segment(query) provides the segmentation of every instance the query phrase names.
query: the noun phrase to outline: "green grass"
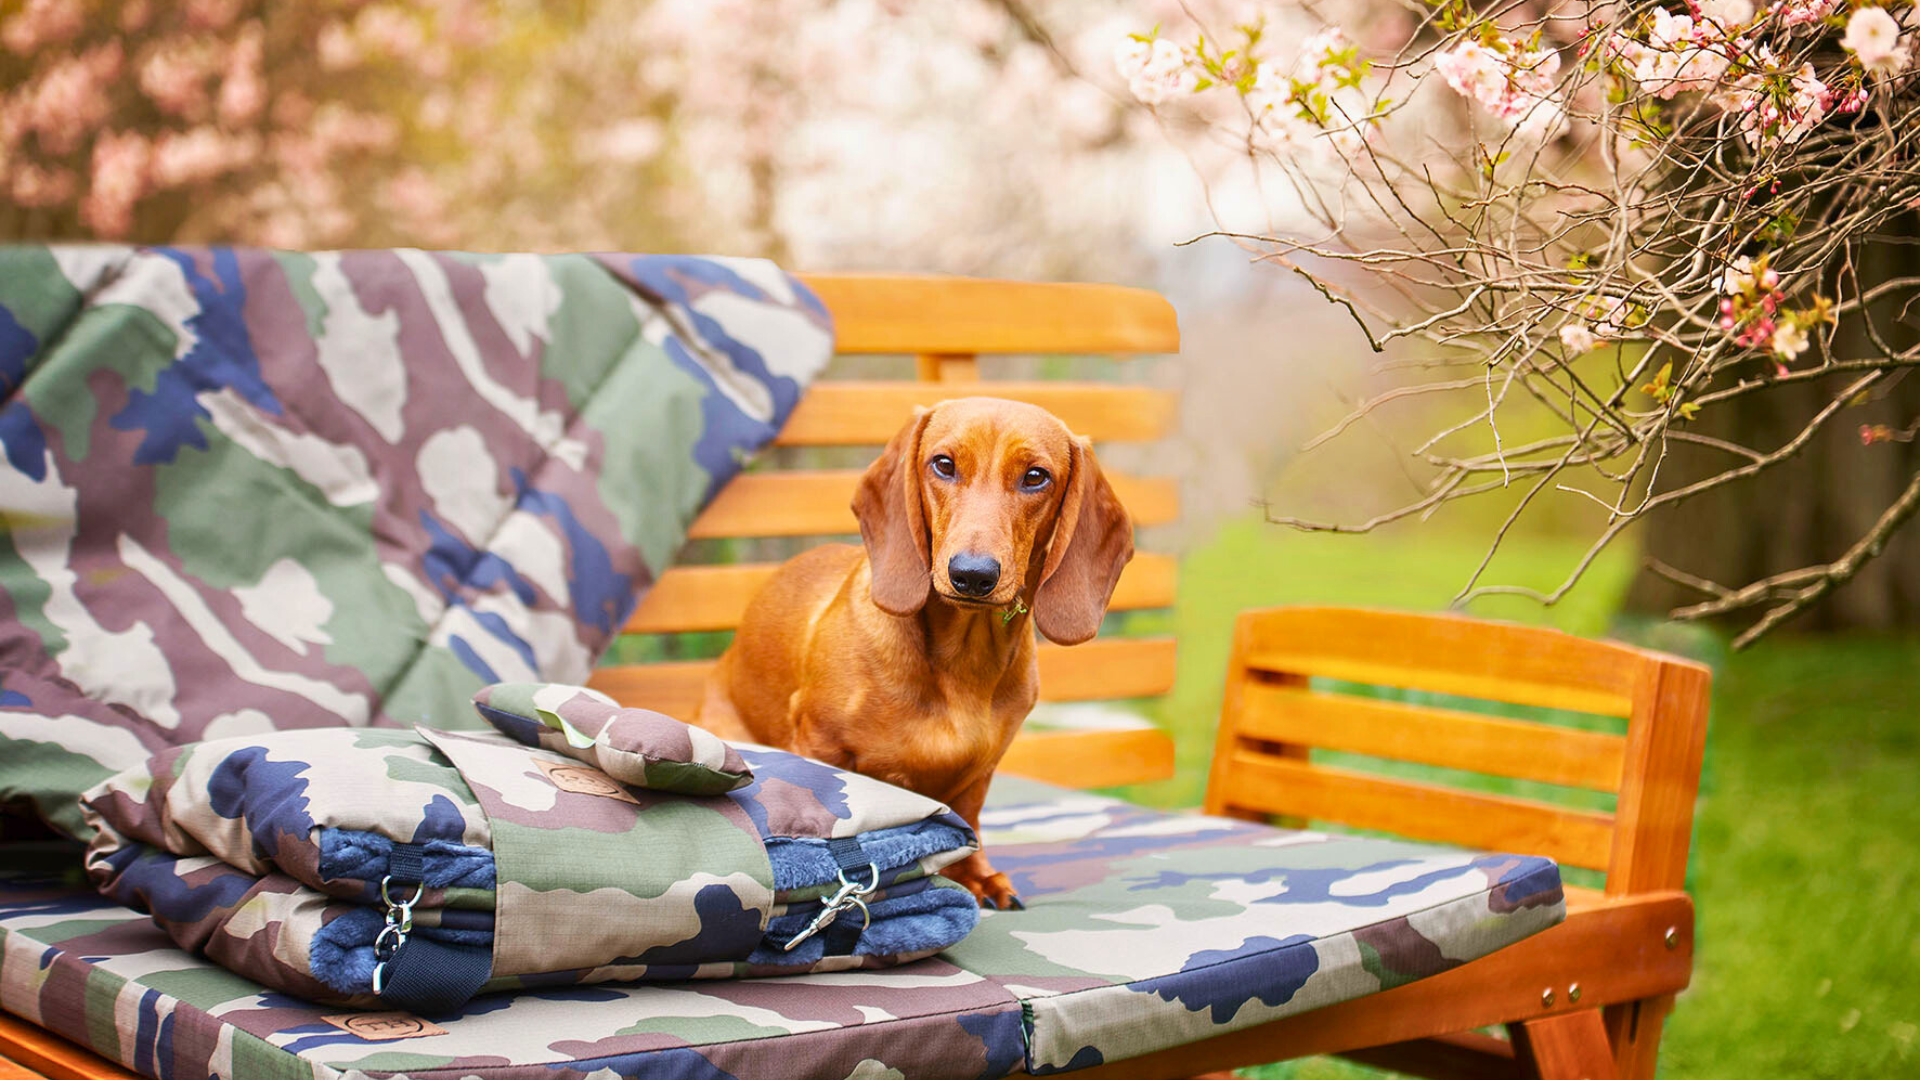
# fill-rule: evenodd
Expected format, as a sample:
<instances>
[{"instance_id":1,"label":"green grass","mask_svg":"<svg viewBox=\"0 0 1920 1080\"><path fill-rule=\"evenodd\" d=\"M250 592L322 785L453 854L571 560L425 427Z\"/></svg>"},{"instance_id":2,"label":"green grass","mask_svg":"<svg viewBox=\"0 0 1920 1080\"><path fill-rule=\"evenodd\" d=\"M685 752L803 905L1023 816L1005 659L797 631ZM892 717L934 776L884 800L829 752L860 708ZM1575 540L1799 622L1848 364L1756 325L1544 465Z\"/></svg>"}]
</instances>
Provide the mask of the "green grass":
<instances>
[{"instance_id":1,"label":"green grass","mask_svg":"<svg viewBox=\"0 0 1920 1080\"><path fill-rule=\"evenodd\" d=\"M1716 662L1716 691L1690 877L1699 913L1697 976L1670 1019L1662 1059L1664 1078L1920 1076L1920 768L1920 640L1778 637L1747 653L1726 658L1710 635L1642 626L1636 635ZM1477 564L1485 538L1428 530L1350 537L1307 535L1242 520L1183 559L1182 600L1169 618L1181 648L1177 685L1156 711L1178 742L1177 778L1124 791L1128 797L1161 805L1194 805L1203 790L1233 614L1246 607L1313 602L1416 608L1443 607ZM1589 636L1607 633L1634 563L1631 550L1603 555L1584 584L1554 609L1511 598L1473 609L1479 615L1553 624ZM1578 542L1517 536L1494 567L1494 580L1538 586L1554 585L1581 554ZM1318 1059L1247 1070L1249 1077L1330 1080L1383 1075L1335 1060Z\"/></svg>"}]
</instances>

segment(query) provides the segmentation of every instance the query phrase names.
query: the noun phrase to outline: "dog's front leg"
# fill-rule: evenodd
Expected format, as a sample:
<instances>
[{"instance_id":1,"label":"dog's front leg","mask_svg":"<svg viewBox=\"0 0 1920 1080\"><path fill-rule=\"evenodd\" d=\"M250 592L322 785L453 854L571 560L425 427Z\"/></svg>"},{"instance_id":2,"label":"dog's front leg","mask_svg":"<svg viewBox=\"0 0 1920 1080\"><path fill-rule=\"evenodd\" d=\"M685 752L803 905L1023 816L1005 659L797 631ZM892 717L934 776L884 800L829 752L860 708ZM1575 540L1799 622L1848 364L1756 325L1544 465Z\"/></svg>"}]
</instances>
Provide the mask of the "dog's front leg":
<instances>
[{"instance_id":1,"label":"dog's front leg","mask_svg":"<svg viewBox=\"0 0 1920 1080\"><path fill-rule=\"evenodd\" d=\"M982 849L941 870L944 875L968 888L982 905L996 909L1024 910L1024 905L1007 876L994 869ZM950 801L951 808L979 833L980 816L992 777L990 771Z\"/></svg>"}]
</instances>

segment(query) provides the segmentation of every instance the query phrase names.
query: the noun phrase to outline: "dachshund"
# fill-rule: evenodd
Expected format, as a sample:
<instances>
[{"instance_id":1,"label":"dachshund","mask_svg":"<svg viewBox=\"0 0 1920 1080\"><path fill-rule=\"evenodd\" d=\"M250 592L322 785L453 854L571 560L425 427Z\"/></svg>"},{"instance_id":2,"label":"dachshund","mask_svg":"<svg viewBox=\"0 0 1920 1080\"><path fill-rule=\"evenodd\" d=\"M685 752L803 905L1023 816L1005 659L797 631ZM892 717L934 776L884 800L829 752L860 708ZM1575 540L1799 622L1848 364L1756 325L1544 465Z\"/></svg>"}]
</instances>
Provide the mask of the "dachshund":
<instances>
[{"instance_id":1,"label":"dachshund","mask_svg":"<svg viewBox=\"0 0 1920 1080\"><path fill-rule=\"evenodd\" d=\"M866 471L851 502L864 543L823 545L789 559L751 600L732 643L713 669L695 722L720 736L782 748L901 786L946 803L976 829L994 769L1037 700L1039 685L1034 629L1060 645L1078 644L1095 636L1120 573L1133 554L1133 526L1084 439L1043 408L1003 399L966 397L919 409ZM1022 907L1009 879L977 851L943 871L991 908Z\"/></svg>"}]
</instances>

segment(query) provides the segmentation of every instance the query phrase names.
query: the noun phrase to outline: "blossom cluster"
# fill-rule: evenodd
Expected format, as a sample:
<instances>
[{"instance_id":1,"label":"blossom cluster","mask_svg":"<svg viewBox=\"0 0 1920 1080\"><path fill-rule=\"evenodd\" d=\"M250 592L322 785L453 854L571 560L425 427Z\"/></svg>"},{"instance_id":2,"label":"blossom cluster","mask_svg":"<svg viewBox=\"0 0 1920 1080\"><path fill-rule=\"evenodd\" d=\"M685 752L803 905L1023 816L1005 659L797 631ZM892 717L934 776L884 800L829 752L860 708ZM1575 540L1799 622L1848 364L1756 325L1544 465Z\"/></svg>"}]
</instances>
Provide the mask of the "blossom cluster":
<instances>
[{"instance_id":1,"label":"blossom cluster","mask_svg":"<svg viewBox=\"0 0 1920 1080\"><path fill-rule=\"evenodd\" d=\"M270 23L259 4L240 0L190 0L167 6L144 0L31 0L0 21L0 61L11 89L0 94L0 196L25 209L71 213L71 224L99 238L118 239L135 233L140 209L173 192L192 192L195 198L170 204L218 215L223 232L288 247L341 242L371 206L342 182L349 162L395 148L403 133L387 102L356 91L354 80L297 81L286 73L311 72L314 58L325 73L339 74L380 61L421 75L446 74L455 42L474 42L489 26L469 0L437 0L429 16L399 4L326 3L300 7L301 33L285 19ZM432 240L433 218L423 215L412 220L421 239Z\"/></svg>"},{"instance_id":2,"label":"blossom cluster","mask_svg":"<svg viewBox=\"0 0 1920 1080\"><path fill-rule=\"evenodd\" d=\"M1162 104L1182 94L1193 92L1198 83L1190 52L1169 39L1132 35L1120 44L1115 53L1116 70L1127 81L1129 90L1138 101L1151 106Z\"/></svg>"},{"instance_id":3,"label":"blossom cluster","mask_svg":"<svg viewBox=\"0 0 1920 1080\"><path fill-rule=\"evenodd\" d=\"M1869 0L1848 14L1839 43L1853 70L1831 69L1822 74L1810 62L1782 59L1782 51L1797 58L1806 54L1802 38L1819 33L1836 20L1845 0L1786 0L1762 11L1750 0L1701 0L1685 14L1657 7L1642 25L1603 36L1597 46L1620 82L1663 102L1688 92L1704 92L1712 104L1738 118L1744 140L1756 150L1798 143L1831 116L1855 112L1866 106L1871 81L1889 79L1908 68L1912 52L1899 16Z\"/></svg>"},{"instance_id":4,"label":"blossom cluster","mask_svg":"<svg viewBox=\"0 0 1920 1080\"><path fill-rule=\"evenodd\" d=\"M1562 64L1557 50L1495 33L1488 23L1478 38L1468 38L1433 57L1433 69L1455 92L1480 104L1485 110L1527 136L1547 136L1559 128L1565 117L1564 106L1555 92L1554 79Z\"/></svg>"},{"instance_id":5,"label":"blossom cluster","mask_svg":"<svg viewBox=\"0 0 1920 1080\"><path fill-rule=\"evenodd\" d=\"M1338 27L1330 27L1308 36L1290 58L1259 55L1263 34L1260 27L1241 27L1245 46L1222 53L1210 51L1204 39L1189 48L1157 36L1131 35L1115 49L1115 67L1136 99L1151 106L1210 89L1222 88L1237 92L1252 118L1253 131L1270 151L1286 153L1329 147L1349 158L1364 146L1375 124L1372 99L1361 90L1370 68Z\"/></svg>"},{"instance_id":6,"label":"blossom cluster","mask_svg":"<svg viewBox=\"0 0 1920 1080\"><path fill-rule=\"evenodd\" d=\"M1769 256L1754 258L1745 255L1737 257L1719 278L1719 328L1729 334L1736 345L1769 353L1775 358L1782 374L1786 363L1798 358L1810 345L1809 328L1830 319L1826 302L1816 297L1813 307L1786 311L1781 275L1769 264Z\"/></svg>"}]
</instances>

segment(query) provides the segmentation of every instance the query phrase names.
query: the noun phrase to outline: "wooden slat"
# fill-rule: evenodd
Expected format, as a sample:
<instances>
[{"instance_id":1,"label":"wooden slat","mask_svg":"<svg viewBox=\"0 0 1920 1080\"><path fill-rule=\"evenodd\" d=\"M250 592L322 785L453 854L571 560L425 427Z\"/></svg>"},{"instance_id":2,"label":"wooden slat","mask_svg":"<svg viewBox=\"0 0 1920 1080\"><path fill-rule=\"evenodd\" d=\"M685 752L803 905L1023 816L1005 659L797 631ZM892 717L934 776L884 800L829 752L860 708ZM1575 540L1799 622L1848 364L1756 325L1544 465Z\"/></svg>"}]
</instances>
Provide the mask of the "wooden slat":
<instances>
[{"instance_id":1,"label":"wooden slat","mask_svg":"<svg viewBox=\"0 0 1920 1080\"><path fill-rule=\"evenodd\" d=\"M1582 985L1582 1006L1615 1004L1674 992L1687 986L1692 969L1692 903L1683 893L1648 893L1568 916L1567 921L1461 966L1387 990L1222 1035L1091 1068L1075 1074L1081 1080L1156 1080L1412 1040L1518 1021L1564 1010L1564 988L1573 981ZM1667 927L1679 927L1685 947L1670 950L1662 943ZM1555 1007L1542 1006L1541 991L1549 986L1560 989Z\"/></svg>"},{"instance_id":2,"label":"wooden slat","mask_svg":"<svg viewBox=\"0 0 1920 1080\"><path fill-rule=\"evenodd\" d=\"M978 357L971 353L921 353L916 358L916 372L919 379L936 382L978 382L980 377Z\"/></svg>"},{"instance_id":3,"label":"wooden slat","mask_svg":"<svg viewBox=\"0 0 1920 1080\"><path fill-rule=\"evenodd\" d=\"M1703 665L1664 657L1644 670L1640 707L1629 722L1626 773L1617 803L1620 822L1606 889L1613 894L1682 887L1685 881L1695 805L1705 745L1711 674Z\"/></svg>"},{"instance_id":4,"label":"wooden slat","mask_svg":"<svg viewBox=\"0 0 1920 1080\"><path fill-rule=\"evenodd\" d=\"M777 564L759 563L717 566L679 566L662 575L639 604L624 630L630 633L662 633L735 629L748 602L778 568ZM1110 610L1132 610L1172 606L1176 596L1178 561L1168 554L1138 553L1124 571L1109 605Z\"/></svg>"},{"instance_id":5,"label":"wooden slat","mask_svg":"<svg viewBox=\"0 0 1920 1080\"><path fill-rule=\"evenodd\" d=\"M1018 735L999 764L998 770L1072 788L1095 788L1168 779L1174 774L1174 744L1168 734L1156 728L1116 728L1112 729L1028 730Z\"/></svg>"},{"instance_id":6,"label":"wooden slat","mask_svg":"<svg viewBox=\"0 0 1920 1080\"><path fill-rule=\"evenodd\" d=\"M1498 701L1624 717L1632 713L1636 680L1655 655L1626 645L1584 639L1549 629L1462 617L1338 608L1286 608L1253 613L1248 665L1261 670L1423 690Z\"/></svg>"},{"instance_id":7,"label":"wooden slat","mask_svg":"<svg viewBox=\"0 0 1920 1080\"><path fill-rule=\"evenodd\" d=\"M1041 283L919 275L844 274L801 274L801 278L833 314L837 351L844 353L1061 353L1080 354L1177 353L1180 337L1173 308L1161 295L1150 291L1103 284Z\"/></svg>"},{"instance_id":8,"label":"wooden slat","mask_svg":"<svg viewBox=\"0 0 1920 1080\"><path fill-rule=\"evenodd\" d=\"M85 1049L77 1044L19 1018L0 1012L0 1054L48 1080L139 1080L138 1075ZM79 1016L53 1017L49 1020L63 1020L77 1025Z\"/></svg>"},{"instance_id":9,"label":"wooden slat","mask_svg":"<svg viewBox=\"0 0 1920 1080\"><path fill-rule=\"evenodd\" d=\"M44 1074L32 1071L4 1057L0 1057L0 1080L45 1080Z\"/></svg>"},{"instance_id":10,"label":"wooden slat","mask_svg":"<svg viewBox=\"0 0 1920 1080\"><path fill-rule=\"evenodd\" d=\"M1537 1080L1516 1060L1513 1045L1505 1040L1477 1032L1463 1032L1344 1052L1341 1057L1377 1068L1433 1080Z\"/></svg>"},{"instance_id":11,"label":"wooden slat","mask_svg":"<svg viewBox=\"0 0 1920 1080\"><path fill-rule=\"evenodd\" d=\"M1169 691L1174 678L1175 642L1163 639L1105 639L1071 647L1043 644L1038 648L1042 700L1055 701L1089 700L1155 696ZM596 669L588 684L627 705L642 706L674 716L690 717L700 701L711 660L610 666Z\"/></svg>"},{"instance_id":12,"label":"wooden slat","mask_svg":"<svg viewBox=\"0 0 1920 1080\"><path fill-rule=\"evenodd\" d=\"M1512 1035L1517 1055L1531 1066L1538 1080L1617 1080L1617 1072L1601 1011L1596 1007L1534 1019L1512 1027Z\"/></svg>"},{"instance_id":13,"label":"wooden slat","mask_svg":"<svg viewBox=\"0 0 1920 1080\"><path fill-rule=\"evenodd\" d=\"M1617 735L1308 690L1304 687L1256 682L1246 688L1235 733L1241 737L1316 747L1483 773L1607 791L1618 790L1627 740Z\"/></svg>"},{"instance_id":14,"label":"wooden slat","mask_svg":"<svg viewBox=\"0 0 1920 1080\"><path fill-rule=\"evenodd\" d=\"M1466 847L1548 856L1563 864L1603 870L1607 867L1612 841L1612 815L1562 808L1528 800L1462 791L1430 784L1386 778L1235 750L1225 786L1224 800L1230 805L1456 844Z\"/></svg>"},{"instance_id":15,"label":"wooden slat","mask_svg":"<svg viewBox=\"0 0 1920 1080\"><path fill-rule=\"evenodd\" d=\"M850 506L861 470L820 470L743 474L728 482L689 528L688 536L695 539L852 534L859 530ZM1161 476L1144 478L1108 473L1108 478L1137 525L1163 524L1174 520L1178 511L1178 482Z\"/></svg>"},{"instance_id":16,"label":"wooden slat","mask_svg":"<svg viewBox=\"0 0 1920 1080\"><path fill-rule=\"evenodd\" d=\"M1049 410L1074 432L1097 441L1152 441L1168 435L1175 423L1179 395L1171 391L1146 387L1060 382L1011 382L823 381L812 384L774 441L783 446L882 445L911 417L914 408L960 397L991 396L1023 401Z\"/></svg>"}]
</instances>

